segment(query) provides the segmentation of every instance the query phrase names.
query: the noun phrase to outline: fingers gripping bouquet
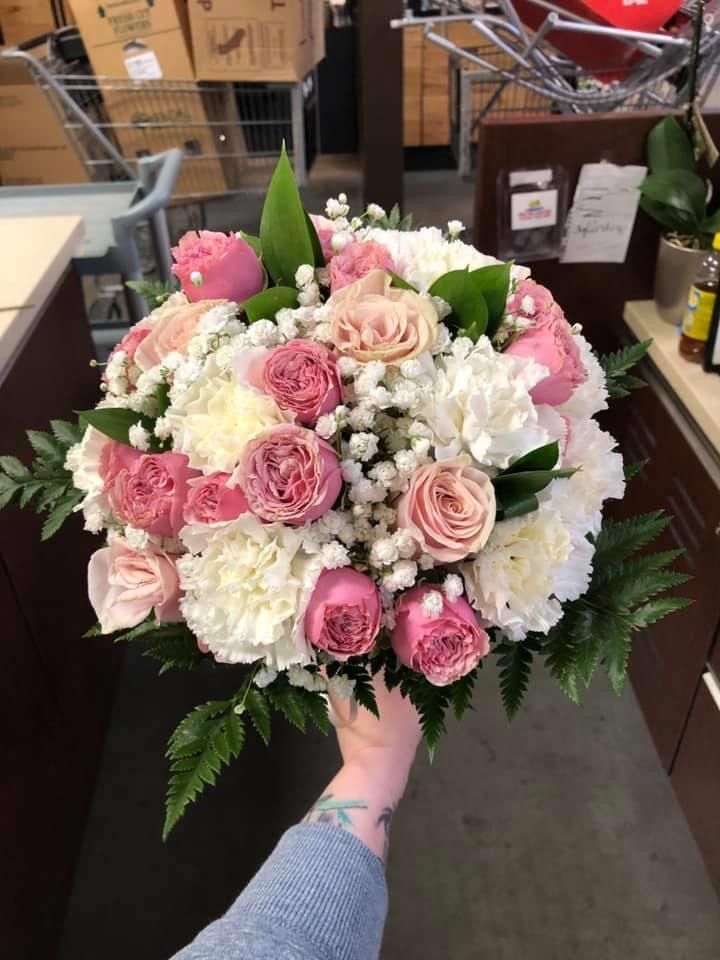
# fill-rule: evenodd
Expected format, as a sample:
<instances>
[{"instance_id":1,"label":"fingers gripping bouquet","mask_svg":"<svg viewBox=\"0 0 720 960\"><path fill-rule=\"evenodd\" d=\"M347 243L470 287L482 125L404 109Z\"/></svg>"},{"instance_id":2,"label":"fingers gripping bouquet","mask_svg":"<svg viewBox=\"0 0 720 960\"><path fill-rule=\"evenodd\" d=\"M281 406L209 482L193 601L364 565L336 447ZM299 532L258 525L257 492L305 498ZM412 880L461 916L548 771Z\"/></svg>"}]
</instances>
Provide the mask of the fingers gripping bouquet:
<instances>
[{"instance_id":1,"label":"fingers gripping bouquet","mask_svg":"<svg viewBox=\"0 0 720 960\"><path fill-rule=\"evenodd\" d=\"M603 523L603 503L623 496L625 481L621 456L593 417L637 382L626 371L648 345L600 361L551 296L523 267L496 262L458 239L460 224L417 230L375 206L352 220L344 196L328 201L325 217L307 218L284 155L270 183L259 235L187 234L173 251L183 292L144 291L157 305L115 348L102 376L103 399L75 425L55 420L52 434L29 433L38 457L30 471L14 458L3 458L0 497L50 509L43 535L50 535L72 511L82 511L87 529L105 538L88 565L89 596L100 623L91 631L139 641L167 668L221 667L237 679L232 697L200 705L181 722L169 741L171 772L165 832L243 744L246 717L267 742L273 708L302 729L306 716L327 730L326 688L376 711L371 679L379 671L417 705L429 749L435 749L450 705L459 715L469 706L477 673L490 652L499 654L501 694L510 715L519 706L533 657L540 657L572 699L601 663L618 690L623 684L631 634L685 603L656 595L684 579L667 568L675 554L628 558L661 531L667 519L656 513L623 524Z\"/></svg>"}]
</instances>

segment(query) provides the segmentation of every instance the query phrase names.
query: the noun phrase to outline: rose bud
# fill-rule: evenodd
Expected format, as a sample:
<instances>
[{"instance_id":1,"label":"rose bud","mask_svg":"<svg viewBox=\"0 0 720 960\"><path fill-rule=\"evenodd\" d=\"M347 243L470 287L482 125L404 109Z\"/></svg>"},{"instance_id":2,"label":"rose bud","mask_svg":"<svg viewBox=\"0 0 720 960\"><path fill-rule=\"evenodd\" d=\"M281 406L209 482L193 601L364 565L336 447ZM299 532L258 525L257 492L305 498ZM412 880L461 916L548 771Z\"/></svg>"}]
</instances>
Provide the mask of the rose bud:
<instances>
[{"instance_id":1,"label":"rose bud","mask_svg":"<svg viewBox=\"0 0 720 960\"><path fill-rule=\"evenodd\" d=\"M265 285L265 274L257 255L245 240L233 233L227 234L214 231L202 230L198 232L189 231L180 238L178 245L171 250L176 263L172 267L173 274L179 278L185 295L192 301L223 298L240 304L262 290Z\"/></svg>"}]
</instances>

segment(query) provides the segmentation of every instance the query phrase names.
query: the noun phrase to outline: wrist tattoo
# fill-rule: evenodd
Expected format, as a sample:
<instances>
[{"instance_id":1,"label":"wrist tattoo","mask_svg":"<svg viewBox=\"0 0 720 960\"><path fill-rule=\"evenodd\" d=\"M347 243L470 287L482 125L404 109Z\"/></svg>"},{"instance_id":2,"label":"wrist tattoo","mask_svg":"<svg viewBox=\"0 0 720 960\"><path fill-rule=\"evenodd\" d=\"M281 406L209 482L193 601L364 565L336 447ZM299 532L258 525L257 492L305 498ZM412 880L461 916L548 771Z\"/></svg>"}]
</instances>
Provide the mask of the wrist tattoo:
<instances>
[{"instance_id":1,"label":"wrist tattoo","mask_svg":"<svg viewBox=\"0 0 720 960\"><path fill-rule=\"evenodd\" d=\"M389 849L390 830L392 819L397 806L396 802L395 804L384 806L376 822L376 826L381 827L384 831L384 842L383 859L386 863Z\"/></svg>"},{"instance_id":2,"label":"wrist tattoo","mask_svg":"<svg viewBox=\"0 0 720 960\"><path fill-rule=\"evenodd\" d=\"M316 822L333 824L347 829L353 827L353 819L348 811L360 809L367 810L367 804L360 800L352 800L336 799L331 792L320 797L310 810L304 819L304 822Z\"/></svg>"}]
</instances>

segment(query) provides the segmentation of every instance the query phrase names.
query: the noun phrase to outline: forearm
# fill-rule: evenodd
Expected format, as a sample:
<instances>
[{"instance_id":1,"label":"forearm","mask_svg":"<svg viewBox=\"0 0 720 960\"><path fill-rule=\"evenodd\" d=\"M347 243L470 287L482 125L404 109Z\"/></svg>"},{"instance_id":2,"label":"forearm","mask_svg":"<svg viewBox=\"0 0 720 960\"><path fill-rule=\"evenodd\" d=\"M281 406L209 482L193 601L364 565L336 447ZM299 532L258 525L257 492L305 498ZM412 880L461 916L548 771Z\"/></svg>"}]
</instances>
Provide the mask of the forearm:
<instances>
[{"instance_id":1,"label":"forearm","mask_svg":"<svg viewBox=\"0 0 720 960\"><path fill-rule=\"evenodd\" d=\"M392 817L405 789L407 778L407 772L403 764L392 763L393 759L384 751L369 748L364 752L360 752L344 764L305 817L305 822L318 822L332 824L356 836L379 858L386 861Z\"/></svg>"}]
</instances>

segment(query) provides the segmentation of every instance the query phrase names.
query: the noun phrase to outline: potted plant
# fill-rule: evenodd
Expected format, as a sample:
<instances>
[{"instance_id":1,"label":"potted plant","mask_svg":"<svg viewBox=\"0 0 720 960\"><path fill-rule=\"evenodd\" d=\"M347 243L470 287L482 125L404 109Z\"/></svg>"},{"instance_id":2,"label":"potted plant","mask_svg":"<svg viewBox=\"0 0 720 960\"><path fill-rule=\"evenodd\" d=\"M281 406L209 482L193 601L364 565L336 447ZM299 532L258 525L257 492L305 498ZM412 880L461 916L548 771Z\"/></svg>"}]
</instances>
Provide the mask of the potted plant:
<instances>
[{"instance_id":1,"label":"potted plant","mask_svg":"<svg viewBox=\"0 0 720 960\"><path fill-rule=\"evenodd\" d=\"M714 233L720 230L720 208L710 211L713 202L711 185L698 173L692 133L673 116L667 116L655 126L648 137L647 154L649 173L641 185L640 207L662 227L655 275L654 298L659 314L669 323L679 323L686 305L688 290L705 251L710 248Z\"/></svg>"}]
</instances>

